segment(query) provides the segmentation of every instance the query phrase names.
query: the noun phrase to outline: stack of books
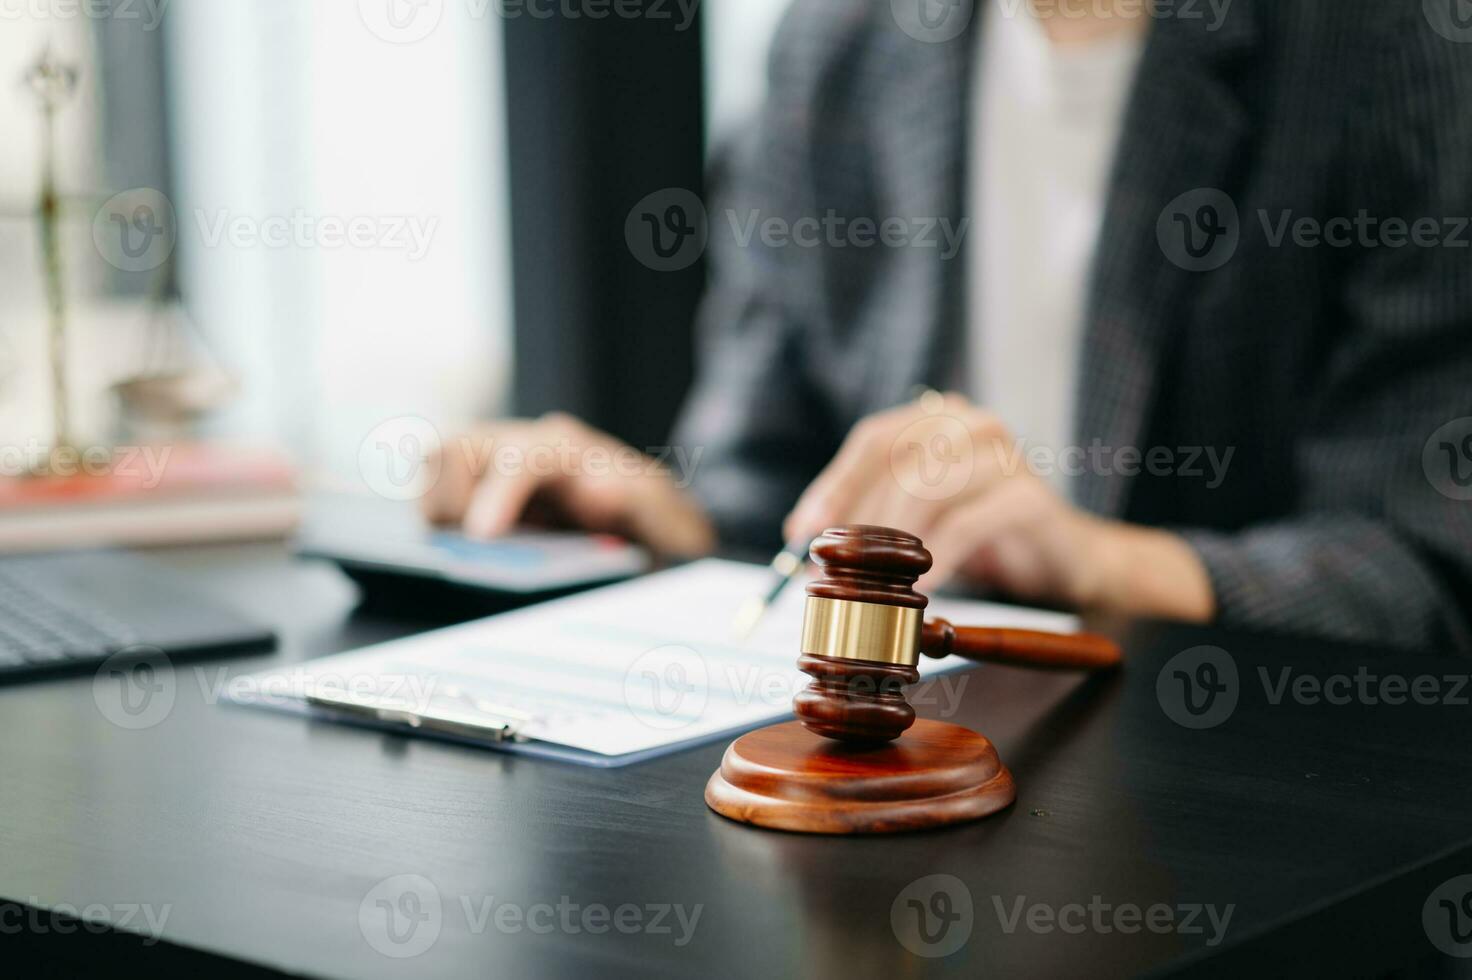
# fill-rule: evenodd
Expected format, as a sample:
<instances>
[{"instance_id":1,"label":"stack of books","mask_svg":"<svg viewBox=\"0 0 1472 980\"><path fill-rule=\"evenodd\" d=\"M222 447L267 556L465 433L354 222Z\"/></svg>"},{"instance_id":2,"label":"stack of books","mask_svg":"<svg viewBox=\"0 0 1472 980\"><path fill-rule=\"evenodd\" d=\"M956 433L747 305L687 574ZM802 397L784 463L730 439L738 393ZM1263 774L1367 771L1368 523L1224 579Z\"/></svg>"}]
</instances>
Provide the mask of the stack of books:
<instances>
[{"instance_id":1,"label":"stack of books","mask_svg":"<svg viewBox=\"0 0 1472 980\"><path fill-rule=\"evenodd\" d=\"M0 477L0 554L109 546L145 546L281 538L290 535L301 520L301 497L293 465L276 450L215 443L190 443L118 449L105 464L83 465L86 458L65 475Z\"/></svg>"}]
</instances>

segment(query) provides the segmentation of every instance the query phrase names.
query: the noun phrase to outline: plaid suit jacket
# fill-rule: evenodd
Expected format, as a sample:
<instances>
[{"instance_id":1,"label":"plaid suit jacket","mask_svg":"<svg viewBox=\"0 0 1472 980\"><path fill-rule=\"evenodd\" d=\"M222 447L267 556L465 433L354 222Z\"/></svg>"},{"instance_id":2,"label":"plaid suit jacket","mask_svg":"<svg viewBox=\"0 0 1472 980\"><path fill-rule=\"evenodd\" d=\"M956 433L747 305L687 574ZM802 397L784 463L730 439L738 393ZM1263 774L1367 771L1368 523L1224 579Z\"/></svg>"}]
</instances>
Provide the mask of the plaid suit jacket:
<instances>
[{"instance_id":1,"label":"plaid suit jacket","mask_svg":"<svg viewBox=\"0 0 1472 980\"><path fill-rule=\"evenodd\" d=\"M1221 485L1182 472L1154 473L1123 463L1091 467L1075 480L1074 499L1099 514L1176 529L1200 552L1216 591L1222 625L1418 647L1472 648L1472 500L1472 347L1472 24L1463 39L1435 24L1420 0L1235 0L1221 19L1155 19L1126 114L1092 278L1076 425L1078 446L1149 449L1203 447L1234 453ZM953 387L964 348L966 258L929 247L802 245L746 234L754 217L834 219L983 221L965 201L968 107L979 15L953 40L927 43L901 29L895 13L906 0L796 0L772 49L768 101L709 210L712 281L702 314L703 364L676 440L704 451L692 483L728 538L771 544L782 517L858 418L908 399L916 386ZM1438 242L1395 246L1390 220L1434 222ZM1304 217L1335 233L1332 244L1292 231Z\"/></svg>"}]
</instances>

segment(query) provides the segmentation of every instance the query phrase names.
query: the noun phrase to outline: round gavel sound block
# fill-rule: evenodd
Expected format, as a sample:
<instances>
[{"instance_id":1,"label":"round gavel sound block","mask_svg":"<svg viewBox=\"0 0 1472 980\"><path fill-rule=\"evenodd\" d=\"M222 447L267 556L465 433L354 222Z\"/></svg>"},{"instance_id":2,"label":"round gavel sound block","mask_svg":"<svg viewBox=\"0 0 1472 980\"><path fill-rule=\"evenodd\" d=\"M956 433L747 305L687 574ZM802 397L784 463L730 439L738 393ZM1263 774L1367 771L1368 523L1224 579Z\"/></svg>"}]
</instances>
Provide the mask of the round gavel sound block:
<instances>
[{"instance_id":1,"label":"round gavel sound block","mask_svg":"<svg viewBox=\"0 0 1472 980\"><path fill-rule=\"evenodd\" d=\"M902 690L917 680L925 597L914 591L914 581L930 567L931 557L917 537L891 529L856 525L829 530L815 541L810 552L822 575L809 586L799 665L814 680L793 699L798 721L771 726L740 737L728 747L720 768L708 781L704 799L714 811L731 819L773 829L830 834L882 833L929 828L978 818L1005 808L1015 800L1014 780L986 738L959 725L917 719Z\"/></svg>"},{"instance_id":2,"label":"round gavel sound block","mask_svg":"<svg viewBox=\"0 0 1472 980\"><path fill-rule=\"evenodd\" d=\"M772 829L821 834L888 833L931 828L980 818L1010 805L1017 795L1013 779L988 739L959 725L919 719L901 740L869 746L842 743L813 734L796 721L775 725L743 735L728 747L719 770L711 776L705 791L706 802L715 812L734 820Z\"/></svg>"}]
</instances>

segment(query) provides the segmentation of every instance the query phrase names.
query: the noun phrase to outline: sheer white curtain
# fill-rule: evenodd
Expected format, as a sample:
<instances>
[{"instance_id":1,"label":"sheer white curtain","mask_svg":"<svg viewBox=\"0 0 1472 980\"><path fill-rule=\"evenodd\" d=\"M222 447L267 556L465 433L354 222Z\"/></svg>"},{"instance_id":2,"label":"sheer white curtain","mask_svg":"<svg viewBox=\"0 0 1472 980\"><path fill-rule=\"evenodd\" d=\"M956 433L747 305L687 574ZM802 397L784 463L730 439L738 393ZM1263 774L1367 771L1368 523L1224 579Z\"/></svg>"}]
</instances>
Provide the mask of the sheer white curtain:
<instances>
[{"instance_id":1,"label":"sheer white curtain","mask_svg":"<svg viewBox=\"0 0 1472 980\"><path fill-rule=\"evenodd\" d=\"M705 57L708 145L717 149L734 126L738 126L756 110L765 94L766 59L773 32L792 0L705 0L702 6Z\"/></svg>"},{"instance_id":2,"label":"sheer white curtain","mask_svg":"<svg viewBox=\"0 0 1472 980\"><path fill-rule=\"evenodd\" d=\"M280 438L302 458L317 485L363 489L359 447L380 422L399 416L423 416L446 434L471 418L501 409L510 366L511 310L502 62L497 18L476 15L477 5L445 4L424 37L387 36L364 18L365 4L328 0L172 0L168 20L182 287L191 313L245 380L245 394L226 422L230 429Z\"/></svg>"}]
</instances>

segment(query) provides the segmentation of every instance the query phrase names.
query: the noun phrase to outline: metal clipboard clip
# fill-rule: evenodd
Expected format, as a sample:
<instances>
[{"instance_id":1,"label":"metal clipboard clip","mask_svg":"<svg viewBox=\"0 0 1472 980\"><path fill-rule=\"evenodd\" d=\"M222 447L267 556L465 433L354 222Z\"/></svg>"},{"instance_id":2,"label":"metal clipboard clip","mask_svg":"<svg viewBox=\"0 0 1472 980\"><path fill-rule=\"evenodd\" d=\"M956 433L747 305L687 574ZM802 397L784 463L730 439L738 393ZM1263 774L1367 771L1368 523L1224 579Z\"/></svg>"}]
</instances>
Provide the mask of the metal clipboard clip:
<instances>
[{"instance_id":1,"label":"metal clipboard clip","mask_svg":"<svg viewBox=\"0 0 1472 980\"><path fill-rule=\"evenodd\" d=\"M534 719L531 714L512 707L488 704L462 696L467 706L444 705L415 709L402 699L353 694L337 689L323 689L306 693L307 704L377 721L404 725L413 729L444 733L478 740L500 742L521 740L521 728Z\"/></svg>"}]
</instances>

